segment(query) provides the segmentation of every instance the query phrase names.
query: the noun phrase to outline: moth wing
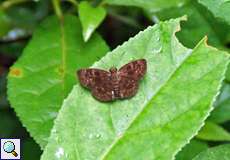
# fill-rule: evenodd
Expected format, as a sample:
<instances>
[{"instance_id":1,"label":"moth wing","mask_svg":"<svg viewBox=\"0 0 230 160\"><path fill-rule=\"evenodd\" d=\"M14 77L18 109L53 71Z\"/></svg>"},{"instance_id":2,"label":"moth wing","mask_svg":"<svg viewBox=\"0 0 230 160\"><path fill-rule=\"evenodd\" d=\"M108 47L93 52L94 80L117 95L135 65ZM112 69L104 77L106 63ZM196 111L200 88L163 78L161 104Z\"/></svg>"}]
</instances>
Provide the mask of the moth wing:
<instances>
[{"instance_id":1,"label":"moth wing","mask_svg":"<svg viewBox=\"0 0 230 160\"><path fill-rule=\"evenodd\" d=\"M99 84L104 81L108 80L110 76L110 73L106 71L103 70L90 68L91 69L81 69L77 71L77 74L80 84L85 87L91 89L95 86Z\"/></svg>"},{"instance_id":2,"label":"moth wing","mask_svg":"<svg viewBox=\"0 0 230 160\"><path fill-rule=\"evenodd\" d=\"M131 77L121 77L119 81L119 98L123 99L124 98L128 98L133 96L137 93L138 89L138 81L130 78Z\"/></svg>"},{"instance_id":3,"label":"moth wing","mask_svg":"<svg viewBox=\"0 0 230 160\"><path fill-rule=\"evenodd\" d=\"M135 80L138 80L143 77L146 72L147 68L147 63L145 59L138 59L140 60L133 61L123 66L119 69L118 73L120 77L127 77L131 78Z\"/></svg>"},{"instance_id":4,"label":"moth wing","mask_svg":"<svg viewBox=\"0 0 230 160\"><path fill-rule=\"evenodd\" d=\"M100 101L104 101L104 102L108 101L112 101L114 99L113 90L113 86L110 80L105 80L107 81L104 81L97 85L92 88L92 95L97 99Z\"/></svg>"},{"instance_id":5,"label":"moth wing","mask_svg":"<svg viewBox=\"0 0 230 160\"><path fill-rule=\"evenodd\" d=\"M109 101L113 100L113 96L112 92L113 90L113 86L111 82L111 77L109 72L103 70L90 68L92 69L82 69L77 72L78 77L81 85L87 88L91 89L91 92L93 96L97 99L101 101Z\"/></svg>"}]
</instances>

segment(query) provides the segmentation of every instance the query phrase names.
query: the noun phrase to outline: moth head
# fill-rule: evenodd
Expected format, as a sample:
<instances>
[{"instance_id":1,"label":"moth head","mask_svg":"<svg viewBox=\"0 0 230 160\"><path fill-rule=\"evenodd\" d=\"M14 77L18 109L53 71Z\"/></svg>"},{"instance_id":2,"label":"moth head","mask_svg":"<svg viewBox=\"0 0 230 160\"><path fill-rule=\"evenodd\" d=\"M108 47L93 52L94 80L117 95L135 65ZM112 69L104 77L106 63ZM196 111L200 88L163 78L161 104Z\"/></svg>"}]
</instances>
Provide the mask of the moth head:
<instances>
[{"instance_id":1,"label":"moth head","mask_svg":"<svg viewBox=\"0 0 230 160\"><path fill-rule=\"evenodd\" d=\"M117 72L117 68L113 67L112 68L111 67L109 71L111 72L109 73L116 73Z\"/></svg>"}]
</instances>

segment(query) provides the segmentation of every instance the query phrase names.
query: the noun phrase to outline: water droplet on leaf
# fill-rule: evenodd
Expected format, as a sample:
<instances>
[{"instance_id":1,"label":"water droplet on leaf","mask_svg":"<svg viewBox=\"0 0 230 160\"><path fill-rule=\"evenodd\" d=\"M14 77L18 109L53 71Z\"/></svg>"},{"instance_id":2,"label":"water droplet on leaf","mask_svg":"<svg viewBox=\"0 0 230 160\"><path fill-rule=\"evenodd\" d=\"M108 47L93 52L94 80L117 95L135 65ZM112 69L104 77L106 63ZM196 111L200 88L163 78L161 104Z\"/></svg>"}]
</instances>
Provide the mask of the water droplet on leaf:
<instances>
[{"instance_id":1,"label":"water droplet on leaf","mask_svg":"<svg viewBox=\"0 0 230 160\"><path fill-rule=\"evenodd\" d=\"M90 134L89 137L89 139L92 139L93 138L93 134Z\"/></svg>"},{"instance_id":2,"label":"water droplet on leaf","mask_svg":"<svg viewBox=\"0 0 230 160\"><path fill-rule=\"evenodd\" d=\"M153 52L154 54L159 53L161 52L162 48L162 46L160 46L160 47L153 50Z\"/></svg>"},{"instance_id":3,"label":"water droplet on leaf","mask_svg":"<svg viewBox=\"0 0 230 160\"><path fill-rule=\"evenodd\" d=\"M98 134L97 133L96 138L100 138L101 136L102 135Z\"/></svg>"},{"instance_id":4,"label":"water droplet on leaf","mask_svg":"<svg viewBox=\"0 0 230 160\"><path fill-rule=\"evenodd\" d=\"M60 147L56 150L55 155L59 160L64 154L64 149L61 147Z\"/></svg>"}]
</instances>

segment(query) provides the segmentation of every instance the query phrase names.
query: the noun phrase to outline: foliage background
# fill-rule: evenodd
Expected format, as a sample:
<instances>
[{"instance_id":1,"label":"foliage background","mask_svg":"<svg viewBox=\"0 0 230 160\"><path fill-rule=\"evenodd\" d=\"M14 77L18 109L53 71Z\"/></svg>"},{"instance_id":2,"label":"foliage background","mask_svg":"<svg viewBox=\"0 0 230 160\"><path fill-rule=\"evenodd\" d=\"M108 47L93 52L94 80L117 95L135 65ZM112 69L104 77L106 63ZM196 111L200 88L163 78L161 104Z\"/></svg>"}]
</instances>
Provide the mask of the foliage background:
<instances>
[{"instance_id":1,"label":"foliage background","mask_svg":"<svg viewBox=\"0 0 230 160\"><path fill-rule=\"evenodd\" d=\"M97 30L107 43L111 50L113 49L149 26L154 24L161 20L166 20L182 16L187 15L188 20L182 24L182 31L176 34L182 44L192 49L206 34L209 39L209 44L223 50L229 51L230 47L230 18L227 16L230 11L230 1L226 1L221 4L217 1L205 0L182 0L172 1L172 4L165 0L152 2L150 5L145 0L128 1L124 4L125 1L114 0L100 1L95 0L89 2L95 6L102 5L106 10L106 17L99 22ZM48 16L55 14L54 6L51 1L43 0L32 1L8 0L2 0L0 6L0 97L0 137L18 137L22 138L23 154L25 160L39 158L42 152L40 148L19 121L14 111L10 106L6 94L6 77L10 67L21 55L24 48L30 39L36 26ZM226 75L220 95L215 104L216 109L212 113L203 129L200 132L176 157L176 159L191 159L200 152L208 148L222 144L229 143L230 139L230 98L230 69ZM61 2L63 12L78 15L78 11L74 5L70 2L75 0L67 0ZM221 7L212 7L218 5ZM82 22L88 21L83 19Z\"/></svg>"}]
</instances>

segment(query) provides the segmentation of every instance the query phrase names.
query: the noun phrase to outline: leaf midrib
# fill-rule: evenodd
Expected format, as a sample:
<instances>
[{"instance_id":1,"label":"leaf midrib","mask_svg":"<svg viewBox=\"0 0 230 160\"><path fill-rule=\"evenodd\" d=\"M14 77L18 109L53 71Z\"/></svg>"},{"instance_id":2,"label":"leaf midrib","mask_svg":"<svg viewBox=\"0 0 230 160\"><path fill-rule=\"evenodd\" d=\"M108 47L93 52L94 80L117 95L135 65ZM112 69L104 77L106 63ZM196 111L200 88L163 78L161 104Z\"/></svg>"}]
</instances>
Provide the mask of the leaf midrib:
<instances>
[{"instance_id":1,"label":"leaf midrib","mask_svg":"<svg viewBox=\"0 0 230 160\"><path fill-rule=\"evenodd\" d=\"M66 72L66 59L67 55L66 46L65 31L64 28L65 30L64 23L64 19L60 19L60 23L61 39L61 45L62 51L61 49L62 58L62 62L61 64L63 71L61 75L62 81L63 98L64 101L65 98L65 77L67 73L68 75L68 72ZM79 160L81 159L79 153L78 148L76 143L74 143L75 147L74 148L76 149L75 156ZM76 123L75 124L76 126Z\"/></svg>"},{"instance_id":2,"label":"leaf midrib","mask_svg":"<svg viewBox=\"0 0 230 160\"><path fill-rule=\"evenodd\" d=\"M63 98L62 98L64 101L65 97L65 78L67 73L68 75L68 72L66 72L66 59L67 55L66 46L65 29L64 24L64 19L60 19L60 23L61 39L61 47L62 61L61 65L62 67L62 71L63 71L61 75L62 81L62 90L63 90L62 94ZM80 160L79 151L78 152L78 147L75 147L76 148L75 157ZM76 146L76 144L74 145Z\"/></svg>"},{"instance_id":3,"label":"leaf midrib","mask_svg":"<svg viewBox=\"0 0 230 160\"><path fill-rule=\"evenodd\" d=\"M126 133L125 133L133 124L143 112L145 108L147 108L154 98L155 96L156 95L161 91L172 78L177 72L177 70L183 66L184 62L192 55L194 55L191 53L195 52L200 45L202 41L192 50L192 52L188 55L186 56L188 57L185 57L180 65L176 66L176 67L169 77L168 78L161 86L161 88L160 86L157 92L153 95L152 96L151 100L150 100L144 104L144 108L143 106L142 109L135 117L124 131L123 134L122 134L118 137L116 137L116 138L113 142L109 147L110 148L106 150L104 154L102 154L101 158L98 159L101 160L105 160L105 159L114 146L119 142L119 140L123 138Z\"/></svg>"},{"instance_id":4,"label":"leaf midrib","mask_svg":"<svg viewBox=\"0 0 230 160\"><path fill-rule=\"evenodd\" d=\"M66 68L66 55L67 57L66 48L66 43L64 27L64 20L60 20L60 24L61 40L61 50L62 60L61 64L62 68L61 67L62 71L61 73L62 85L62 90L63 90L62 94L62 98L64 101L65 97L65 84Z\"/></svg>"}]
</instances>

